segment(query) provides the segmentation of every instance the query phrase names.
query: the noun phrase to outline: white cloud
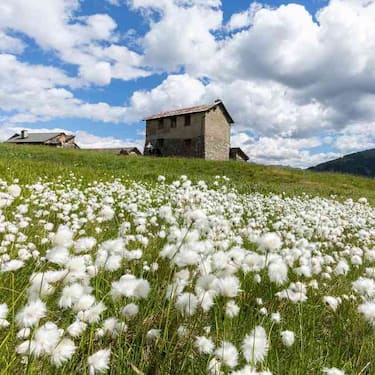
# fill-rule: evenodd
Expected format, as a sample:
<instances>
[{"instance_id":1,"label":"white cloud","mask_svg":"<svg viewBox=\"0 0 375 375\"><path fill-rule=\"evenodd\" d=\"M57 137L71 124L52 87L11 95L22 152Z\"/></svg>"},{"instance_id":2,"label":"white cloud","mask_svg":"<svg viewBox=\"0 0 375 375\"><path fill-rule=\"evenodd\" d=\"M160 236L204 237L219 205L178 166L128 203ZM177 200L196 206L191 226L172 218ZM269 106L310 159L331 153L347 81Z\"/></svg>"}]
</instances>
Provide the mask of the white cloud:
<instances>
[{"instance_id":1,"label":"white cloud","mask_svg":"<svg viewBox=\"0 0 375 375\"><path fill-rule=\"evenodd\" d=\"M247 10L237 13L233 14L227 24L226 27L229 31L237 31L241 29L246 28L252 25L255 16L258 11L265 7L264 5L258 2L253 2Z\"/></svg>"},{"instance_id":2,"label":"white cloud","mask_svg":"<svg viewBox=\"0 0 375 375\"><path fill-rule=\"evenodd\" d=\"M368 124L362 123L348 126L338 133L333 142L334 147L342 153L345 154L359 151L367 149L375 148L375 124L373 123Z\"/></svg>"},{"instance_id":3,"label":"white cloud","mask_svg":"<svg viewBox=\"0 0 375 375\"><path fill-rule=\"evenodd\" d=\"M109 136L110 137L102 137L91 134L87 132L81 131L76 131L76 141L79 146L84 149L87 148L110 148L133 147L137 147L143 153L144 142L143 138L141 139L126 139L124 140Z\"/></svg>"},{"instance_id":4,"label":"white cloud","mask_svg":"<svg viewBox=\"0 0 375 375\"><path fill-rule=\"evenodd\" d=\"M19 39L10 36L5 34L5 33L0 31L0 53L12 53L19 54L23 52L25 47L24 43Z\"/></svg>"},{"instance_id":5,"label":"white cloud","mask_svg":"<svg viewBox=\"0 0 375 375\"><path fill-rule=\"evenodd\" d=\"M117 60L115 56L110 54L111 50L108 46L116 46L117 38L116 32L117 24L108 14L96 14L88 16L74 16L80 7L80 0L40 0L36 1L22 0L14 0L5 4L0 4L0 51L2 43L2 34L7 35L6 43L10 44L9 35L4 34L9 30L25 34L34 40L42 48L56 53L61 60L79 66L82 77L90 83L102 85L108 85L113 77L126 80L148 75L140 66L135 66L131 64L140 62L142 58L135 59L136 53L129 50L124 46L120 46L128 55L132 54L133 59L127 61L123 59ZM117 66L114 70L115 74L112 77L111 66L121 65L122 69ZM102 48L100 54L97 53L101 44L105 44L106 48ZM20 50L21 44L15 47ZM99 77L95 76L97 71ZM121 71L126 72L121 75Z\"/></svg>"},{"instance_id":6,"label":"white cloud","mask_svg":"<svg viewBox=\"0 0 375 375\"><path fill-rule=\"evenodd\" d=\"M69 77L57 68L40 65L32 65L20 62L13 55L0 55L0 108L4 113L2 122L20 123L27 122L46 121L55 118L83 118L108 122L124 122L126 109L122 107L111 106L106 103L88 103L76 98L68 88L73 88L80 84L79 80Z\"/></svg>"},{"instance_id":7,"label":"white cloud","mask_svg":"<svg viewBox=\"0 0 375 375\"><path fill-rule=\"evenodd\" d=\"M162 0L158 1L142 0L132 0L131 3L134 9L153 10L160 12L158 18L149 17L150 29L142 39L141 43L144 49L144 63L155 69L163 69L172 72L177 71L179 67L184 66L189 73L199 74L202 70L207 60L212 58L218 46L212 31L221 29L223 16L222 11L216 6L220 5L220 1L213 0L208 2L195 0L185 1L180 1Z\"/></svg>"},{"instance_id":8,"label":"white cloud","mask_svg":"<svg viewBox=\"0 0 375 375\"><path fill-rule=\"evenodd\" d=\"M79 70L80 77L82 77L86 81L88 81L98 85L108 85L111 81L111 65L107 62L96 62L91 65L82 65Z\"/></svg>"},{"instance_id":9,"label":"white cloud","mask_svg":"<svg viewBox=\"0 0 375 375\"><path fill-rule=\"evenodd\" d=\"M262 137L258 139L253 138L244 133L237 133L232 136L232 145L235 147L241 147L248 155L251 162L266 164L289 166L304 168L318 164L341 156L341 153L329 152L324 152L314 153L310 150L321 145L321 141L317 138L306 138L298 139L278 137L274 138L268 137Z\"/></svg>"},{"instance_id":10,"label":"white cloud","mask_svg":"<svg viewBox=\"0 0 375 375\"><path fill-rule=\"evenodd\" d=\"M158 86L152 90L146 91L137 91L133 93L130 102L130 106L127 110L127 117L129 120L138 121L147 116L162 110L192 106L199 103L202 100L205 93L205 87L202 82L186 74L184 75L171 75Z\"/></svg>"}]
</instances>

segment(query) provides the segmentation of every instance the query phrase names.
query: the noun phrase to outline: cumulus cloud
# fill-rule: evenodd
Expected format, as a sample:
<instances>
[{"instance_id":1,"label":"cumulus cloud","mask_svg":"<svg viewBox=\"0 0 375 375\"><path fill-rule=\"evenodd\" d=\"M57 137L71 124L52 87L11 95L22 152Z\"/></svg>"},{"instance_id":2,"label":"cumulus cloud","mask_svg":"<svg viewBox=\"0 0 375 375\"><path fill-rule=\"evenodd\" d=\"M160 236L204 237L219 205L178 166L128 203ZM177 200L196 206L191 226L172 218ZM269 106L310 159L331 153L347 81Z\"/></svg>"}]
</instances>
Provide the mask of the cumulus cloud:
<instances>
[{"instance_id":1,"label":"cumulus cloud","mask_svg":"<svg viewBox=\"0 0 375 375\"><path fill-rule=\"evenodd\" d=\"M220 28L222 24L223 14L219 7L212 7L221 3L214 1L199 1L195 0L185 1L175 1L162 0L158 1L140 0L132 0L132 5L134 9L151 9L159 11L160 13L157 19L149 17L150 29L144 36L141 41L142 46L144 50L144 63L155 69L161 69L170 72L177 71L179 67L184 67L188 72L193 71L197 76L201 73L207 60L213 57L217 48L217 42L212 32Z\"/></svg>"},{"instance_id":2,"label":"cumulus cloud","mask_svg":"<svg viewBox=\"0 0 375 375\"><path fill-rule=\"evenodd\" d=\"M205 87L202 82L186 74L182 75L170 75L158 86L148 91L138 91L134 92L130 100L130 105L126 111L127 117L129 121L136 122L152 114L163 110L167 110L176 108L189 107L198 104L203 99L205 92Z\"/></svg>"},{"instance_id":3,"label":"cumulus cloud","mask_svg":"<svg viewBox=\"0 0 375 375\"><path fill-rule=\"evenodd\" d=\"M117 26L116 22L107 14L96 14L88 16L76 16L76 12L80 9L80 0L42 0L38 1L14 0L14 1L0 4L0 51L4 49L9 51L9 47L2 48L2 44L12 45L12 49L20 50L22 46L5 33L9 30L22 33L33 39L41 48L54 52L65 62L79 66L81 77L89 83L101 85L109 84L112 77L126 80L148 75L140 66L131 65L140 62L140 55L138 61L134 58L127 61L121 58L117 60L115 55L111 54L111 48L98 48L103 45L116 46L117 38L116 32ZM123 76L119 74L121 70L115 69L117 73L112 76L111 66L116 64L125 65L127 62L128 68ZM125 53L137 55L125 46L121 46ZM97 79L95 72L99 75Z\"/></svg>"},{"instance_id":4,"label":"cumulus cloud","mask_svg":"<svg viewBox=\"0 0 375 375\"><path fill-rule=\"evenodd\" d=\"M68 76L59 69L42 65L34 65L23 63L17 60L15 56L3 54L0 57L0 109L4 114L0 122L20 123L27 122L45 121L56 118L76 117L102 121L107 122L124 122L125 108L121 107L111 106L106 103L87 103L75 97L71 89L79 86L80 82L77 78L73 78Z\"/></svg>"},{"instance_id":5,"label":"cumulus cloud","mask_svg":"<svg viewBox=\"0 0 375 375\"><path fill-rule=\"evenodd\" d=\"M232 142L233 146L240 147L247 153L251 161L264 164L292 166L301 168L305 168L314 165L339 157L342 153L328 152L322 152L314 153L310 149L321 145L321 140L317 138L306 138L299 139L280 137L273 138L269 137L263 137L256 139L244 133L235 133L232 137Z\"/></svg>"}]
</instances>

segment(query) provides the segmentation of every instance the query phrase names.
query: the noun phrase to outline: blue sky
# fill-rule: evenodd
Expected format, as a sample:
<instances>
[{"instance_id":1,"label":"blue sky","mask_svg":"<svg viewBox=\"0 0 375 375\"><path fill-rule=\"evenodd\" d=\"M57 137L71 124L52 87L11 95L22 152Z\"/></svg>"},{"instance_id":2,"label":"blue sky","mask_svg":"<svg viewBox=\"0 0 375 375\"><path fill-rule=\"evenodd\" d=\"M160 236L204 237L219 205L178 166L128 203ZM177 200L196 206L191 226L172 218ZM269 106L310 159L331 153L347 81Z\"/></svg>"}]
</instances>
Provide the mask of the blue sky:
<instances>
[{"instance_id":1,"label":"blue sky","mask_svg":"<svg viewBox=\"0 0 375 375\"><path fill-rule=\"evenodd\" d=\"M107 147L134 144L143 148L144 117L160 110L211 102L220 96L237 122L232 131L232 144L243 148L254 162L305 167L348 153L375 146L375 100L373 90L375 62L374 33L375 5L372 0L252 1L210 0L42 0L36 2L22 0L4 0L0 5L0 137L4 139L18 129L60 129L76 133L78 142L83 147Z\"/></svg>"}]
</instances>

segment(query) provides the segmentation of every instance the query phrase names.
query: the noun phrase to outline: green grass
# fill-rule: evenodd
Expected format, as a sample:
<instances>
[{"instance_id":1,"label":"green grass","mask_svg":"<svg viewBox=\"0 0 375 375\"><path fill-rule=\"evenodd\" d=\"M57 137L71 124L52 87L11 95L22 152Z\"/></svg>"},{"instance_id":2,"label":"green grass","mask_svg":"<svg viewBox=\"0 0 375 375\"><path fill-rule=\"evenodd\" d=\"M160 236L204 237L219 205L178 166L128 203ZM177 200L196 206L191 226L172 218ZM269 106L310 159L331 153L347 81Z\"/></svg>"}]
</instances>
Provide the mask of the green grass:
<instances>
[{"instance_id":1,"label":"green grass","mask_svg":"<svg viewBox=\"0 0 375 375\"><path fill-rule=\"evenodd\" d=\"M153 288L146 301L140 303L141 311L135 321L130 324L127 334L114 340L107 338L94 340L94 332L101 324L93 325L76 344L79 348L71 360L57 370L45 359L35 359L26 367L15 353L17 328L13 322L9 330L0 332L0 374L87 374L87 357L96 350L111 347L112 354L110 374L138 374L145 374L149 375L180 374L204 374L207 363L207 357L197 355L196 350L192 345L194 334L201 334L207 324L211 326L213 336L218 342L222 339L230 340L239 347L243 338L257 324L262 324L271 338L271 349L263 368L269 367L275 375L310 375L321 374L321 367L341 366L350 375L375 374L373 356L375 348L374 332L358 313L356 304L346 301L339 307L339 315L323 307L322 302L323 295L334 295L350 294L350 282L360 276L365 266L360 267L347 278L340 278L326 285L305 304L293 304L278 300L272 296L280 289L268 282L266 269L262 271L262 284L253 283L253 274L241 275L243 292L238 299L241 309L239 316L231 320L225 317L222 308L224 301L218 301L209 313L200 312L192 319L183 319L161 295L168 285L172 270L168 262L159 261L160 269L153 281L160 289ZM230 180L230 184L242 193L260 192L265 194L284 193L291 196L304 194L327 197L334 195L341 199L366 197L371 204L375 204L375 180L338 174L312 172L288 168L284 169L230 161L226 162L165 158L127 157L104 152L21 146L0 145L0 178L10 182L17 177L22 184L34 183L40 176L54 182L59 176L68 184L72 173L86 185L95 180L111 181L115 178L129 177L133 180L153 185L159 175L165 175L168 183L184 174L194 181L202 180L213 182L216 175L226 175ZM30 262L20 272L0 274L0 303L8 302L11 317L24 305L27 299L25 293L31 273L40 271L44 267ZM117 272L99 274L95 279L95 298L104 301L108 308L103 317L109 317L118 312L121 305L108 298L111 282L118 279L124 273L122 269ZM73 312L57 313L56 298L47 298L48 318L62 327L69 325L74 317ZM255 301L255 297L262 297L269 312L280 311L283 319L279 327L260 315ZM103 231L100 235L94 233L94 227L87 227L87 235L93 234L99 242L116 236L119 224L117 219L103 225ZM282 329L296 332L296 343L294 349L287 349L280 342L279 333ZM161 328L163 337L155 346L145 346L145 332L152 328ZM144 258L150 262L156 259L165 241L155 237L148 246L149 253ZM183 322L191 332L187 338L178 338L175 331ZM42 228L36 225L27 230L29 236L44 236ZM142 264L126 265L137 277L142 275ZM46 219L52 222L59 222L52 212ZM43 253L50 246L40 244L39 250Z\"/></svg>"},{"instance_id":2,"label":"green grass","mask_svg":"<svg viewBox=\"0 0 375 375\"><path fill-rule=\"evenodd\" d=\"M155 181L158 175L165 175L169 181L184 174L196 181L202 179L209 182L217 175L230 177L232 183L240 192L285 193L289 195L299 195L305 193L311 195L328 196L335 195L343 199L348 198L357 199L364 196L371 202L375 204L375 179L364 178L348 175L332 173L320 173L289 168L278 168L254 164L248 164L231 161L224 162L193 159L130 157L116 155L110 152L101 152L81 150L72 150L33 146L19 146L1 144L0 149L0 175L9 178L18 178L22 181L29 182L43 176L54 178L60 175L67 176L71 171L88 179L101 179L106 180L110 178L128 176L136 180L150 182Z\"/></svg>"}]
</instances>

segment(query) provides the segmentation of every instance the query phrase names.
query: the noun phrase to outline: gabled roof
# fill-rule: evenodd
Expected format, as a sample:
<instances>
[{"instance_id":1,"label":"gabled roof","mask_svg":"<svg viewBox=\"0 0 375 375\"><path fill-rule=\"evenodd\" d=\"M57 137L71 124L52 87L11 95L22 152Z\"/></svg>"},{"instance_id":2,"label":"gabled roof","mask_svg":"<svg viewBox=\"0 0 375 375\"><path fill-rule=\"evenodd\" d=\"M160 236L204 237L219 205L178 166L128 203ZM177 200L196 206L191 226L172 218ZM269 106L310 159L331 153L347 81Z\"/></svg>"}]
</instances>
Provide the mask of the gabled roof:
<instances>
[{"instance_id":1,"label":"gabled roof","mask_svg":"<svg viewBox=\"0 0 375 375\"><path fill-rule=\"evenodd\" d=\"M21 134L16 133L5 142L10 143L44 143L64 133L60 132L61 133L28 133L27 137L26 138L22 138ZM70 140L72 136L68 136Z\"/></svg>"},{"instance_id":2,"label":"gabled roof","mask_svg":"<svg viewBox=\"0 0 375 375\"><path fill-rule=\"evenodd\" d=\"M214 102L216 103L210 104L202 105L191 107L184 108L173 110L161 112L145 118L146 121L151 120L163 118L176 116L197 113L206 112L218 106L220 106L222 109L227 118L229 123L234 123L234 121L225 107L221 100L218 100Z\"/></svg>"}]
</instances>

